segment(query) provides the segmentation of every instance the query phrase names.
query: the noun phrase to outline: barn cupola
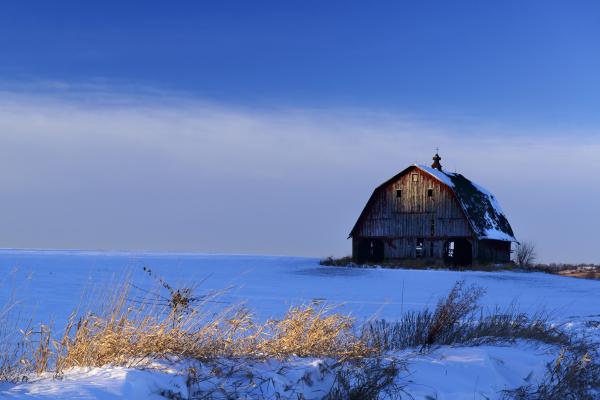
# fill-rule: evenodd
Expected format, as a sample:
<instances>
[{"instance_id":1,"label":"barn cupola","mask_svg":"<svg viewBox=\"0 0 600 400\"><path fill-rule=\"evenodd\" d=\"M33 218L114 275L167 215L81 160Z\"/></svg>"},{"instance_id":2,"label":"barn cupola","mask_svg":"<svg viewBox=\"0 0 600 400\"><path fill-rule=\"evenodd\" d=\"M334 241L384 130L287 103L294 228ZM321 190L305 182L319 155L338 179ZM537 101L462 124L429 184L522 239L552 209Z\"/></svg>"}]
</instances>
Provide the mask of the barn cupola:
<instances>
[{"instance_id":1,"label":"barn cupola","mask_svg":"<svg viewBox=\"0 0 600 400\"><path fill-rule=\"evenodd\" d=\"M440 171L442 171L442 166L440 162L441 158L437 152L433 158L433 162L434 161L431 166L431 167Z\"/></svg>"}]
</instances>

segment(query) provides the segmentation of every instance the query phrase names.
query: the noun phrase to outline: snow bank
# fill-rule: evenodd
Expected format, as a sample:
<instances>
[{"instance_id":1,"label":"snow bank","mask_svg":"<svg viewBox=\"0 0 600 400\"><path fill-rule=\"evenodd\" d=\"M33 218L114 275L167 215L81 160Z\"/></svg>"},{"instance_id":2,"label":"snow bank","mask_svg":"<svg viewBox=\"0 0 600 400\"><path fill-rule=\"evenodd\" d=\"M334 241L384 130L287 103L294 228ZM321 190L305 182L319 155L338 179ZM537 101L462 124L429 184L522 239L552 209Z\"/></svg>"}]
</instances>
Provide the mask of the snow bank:
<instances>
[{"instance_id":1,"label":"snow bank","mask_svg":"<svg viewBox=\"0 0 600 400\"><path fill-rule=\"evenodd\" d=\"M117 367L69 370L61 380L46 376L29 383L4 388L0 393L4 397L15 399L65 399L164 399L167 394L183 398L200 393L205 394L214 392L214 399L225 398L223 392L237 397L269 399L297 399L300 395L307 399L320 399L327 394L335 383L335 364L330 360L292 358L287 361L244 361L220 360L213 363L176 365L168 367L157 366L145 370ZM442 347L428 354L405 352L392 356L407 361L408 371L401 371L397 381L403 390L418 399L458 400L476 398L499 399L502 390L515 388L526 383L535 383L543 378L545 372L544 365L555 357L557 349L545 348L522 342L512 346ZM187 380L188 372L192 366L201 379L197 382Z\"/></svg>"},{"instance_id":2,"label":"snow bank","mask_svg":"<svg viewBox=\"0 0 600 400\"><path fill-rule=\"evenodd\" d=\"M7 387L0 391L0 395L4 398L25 399L35 398L40 399L127 399L131 400L158 399L165 399L160 392L166 389L178 390L185 395L185 377L179 374L171 373L157 369L149 369L143 370L119 367L105 367L101 368L79 368L70 370L61 378L54 378L50 376L41 377L28 383Z\"/></svg>"}]
</instances>

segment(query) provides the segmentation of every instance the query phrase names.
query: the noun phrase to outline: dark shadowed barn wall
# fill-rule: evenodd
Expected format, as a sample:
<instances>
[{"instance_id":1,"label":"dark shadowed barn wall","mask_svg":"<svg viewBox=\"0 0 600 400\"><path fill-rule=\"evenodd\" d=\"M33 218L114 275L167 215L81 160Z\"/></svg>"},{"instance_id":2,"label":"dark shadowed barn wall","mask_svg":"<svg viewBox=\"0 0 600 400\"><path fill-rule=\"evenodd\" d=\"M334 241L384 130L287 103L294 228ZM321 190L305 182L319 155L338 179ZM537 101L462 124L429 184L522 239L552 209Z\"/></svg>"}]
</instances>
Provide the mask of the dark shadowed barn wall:
<instances>
[{"instance_id":1,"label":"dark shadowed barn wall","mask_svg":"<svg viewBox=\"0 0 600 400\"><path fill-rule=\"evenodd\" d=\"M449 237L459 237L472 238L472 233L468 222L451 189L430 175L416 168L411 168L405 174L390 182L376 193L361 220L353 236L353 246L355 250L361 237L384 238L386 258L410 258L415 257L417 239L424 239L424 257L443 258L444 244ZM476 243L473 243L473 256L477 257Z\"/></svg>"}]
</instances>

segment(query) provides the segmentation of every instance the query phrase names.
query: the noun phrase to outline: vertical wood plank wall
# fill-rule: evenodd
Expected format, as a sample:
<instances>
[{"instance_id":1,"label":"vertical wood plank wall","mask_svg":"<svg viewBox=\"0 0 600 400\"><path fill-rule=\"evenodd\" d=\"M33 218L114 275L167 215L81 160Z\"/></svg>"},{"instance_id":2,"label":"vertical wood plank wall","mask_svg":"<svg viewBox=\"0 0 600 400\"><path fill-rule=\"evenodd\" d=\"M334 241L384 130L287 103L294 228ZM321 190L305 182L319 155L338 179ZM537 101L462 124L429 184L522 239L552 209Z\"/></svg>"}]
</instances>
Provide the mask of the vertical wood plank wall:
<instances>
[{"instance_id":1,"label":"vertical wood plank wall","mask_svg":"<svg viewBox=\"0 0 600 400\"><path fill-rule=\"evenodd\" d=\"M443 257L443 246L448 237L473 237L468 222L463 213L450 188L428 174L416 168L414 168L379 191L361 223L354 237L377 237L384 238L386 258L410 258L415 257L415 246L417 238L424 238L424 249L426 257ZM473 256L477 257L478 251L476 241L472 241L473 247ZM397 189L402 191L401 197L397 197ZM432 197L428 197L429 188L433 191ZM434 253L430 254L432 241Z\"/></svg>"},{"instance_id":2,"label":"vertical wood plank wall","mask_svg":"<svg viewBox=\"0 0 600 400\"><path fill-rule=\"evenodd\" d=\"M511 246L510 242L494 240L482 240L478 242L478 258L483 261L506 262L510 261Z\"/></svg>"}]
</instances>

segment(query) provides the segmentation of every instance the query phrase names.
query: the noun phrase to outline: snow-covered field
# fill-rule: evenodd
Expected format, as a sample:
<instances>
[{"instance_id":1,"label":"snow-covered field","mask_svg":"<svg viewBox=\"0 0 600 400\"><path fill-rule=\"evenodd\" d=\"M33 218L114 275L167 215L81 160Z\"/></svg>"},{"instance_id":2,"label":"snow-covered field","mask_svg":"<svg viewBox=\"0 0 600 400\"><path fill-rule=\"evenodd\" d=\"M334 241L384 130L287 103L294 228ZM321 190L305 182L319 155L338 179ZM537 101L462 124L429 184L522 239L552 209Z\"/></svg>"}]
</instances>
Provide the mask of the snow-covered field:
<instances>
[{"instance_id":1,"label":"snow-covered field","mask_svg":"<svg viewBox=\"0 0 600 400\"><path fill-rule=\"evenodd\" d=\"M244 303L262 320L283 315L289 307L317 300L339 306L338 311L353 315L358 322L373 318L397 319L406 311L434 307L437 299L446 294L456 281L463 279L487 289L481 303L491 308L516 303L519 309L531 313L543 309L551 313L554 322L595 335L598 329L584 324L587 320L600 320L600 281L575 279L538 273L498 272L466 272L419 270L354 269L319 266L316 259L283 257L181 254L147 254L59 251L0 251L0 305L17 302L19 313L36 322L53 322L57 329L64 325L71 312L120 282L129 280L139 287L152 289L157 283L142 270L147 267L175 287L197 285L197 293L229 288L214 307ZM557 356L557 348L520 342L510 346L442 347L426 355L406 351L409 372L404 378L409 392L416 398L457 399L474 399L497 398L499 390L515 387L542 377L547 362ZM184 387L185 378L170 366L151 370L139 370L115 367L70 371L61 381L44 376L17 386L9 384L0 385L0 396L10 398L160 398L161 390ZM286 367L317 373L318 366L328 360L296 359L287 362ZM278 374L269 390L271 394L298 379L297 374ZM253 365L254 370L273 371L264 365Z\"/></svg>"}]
</instances>

